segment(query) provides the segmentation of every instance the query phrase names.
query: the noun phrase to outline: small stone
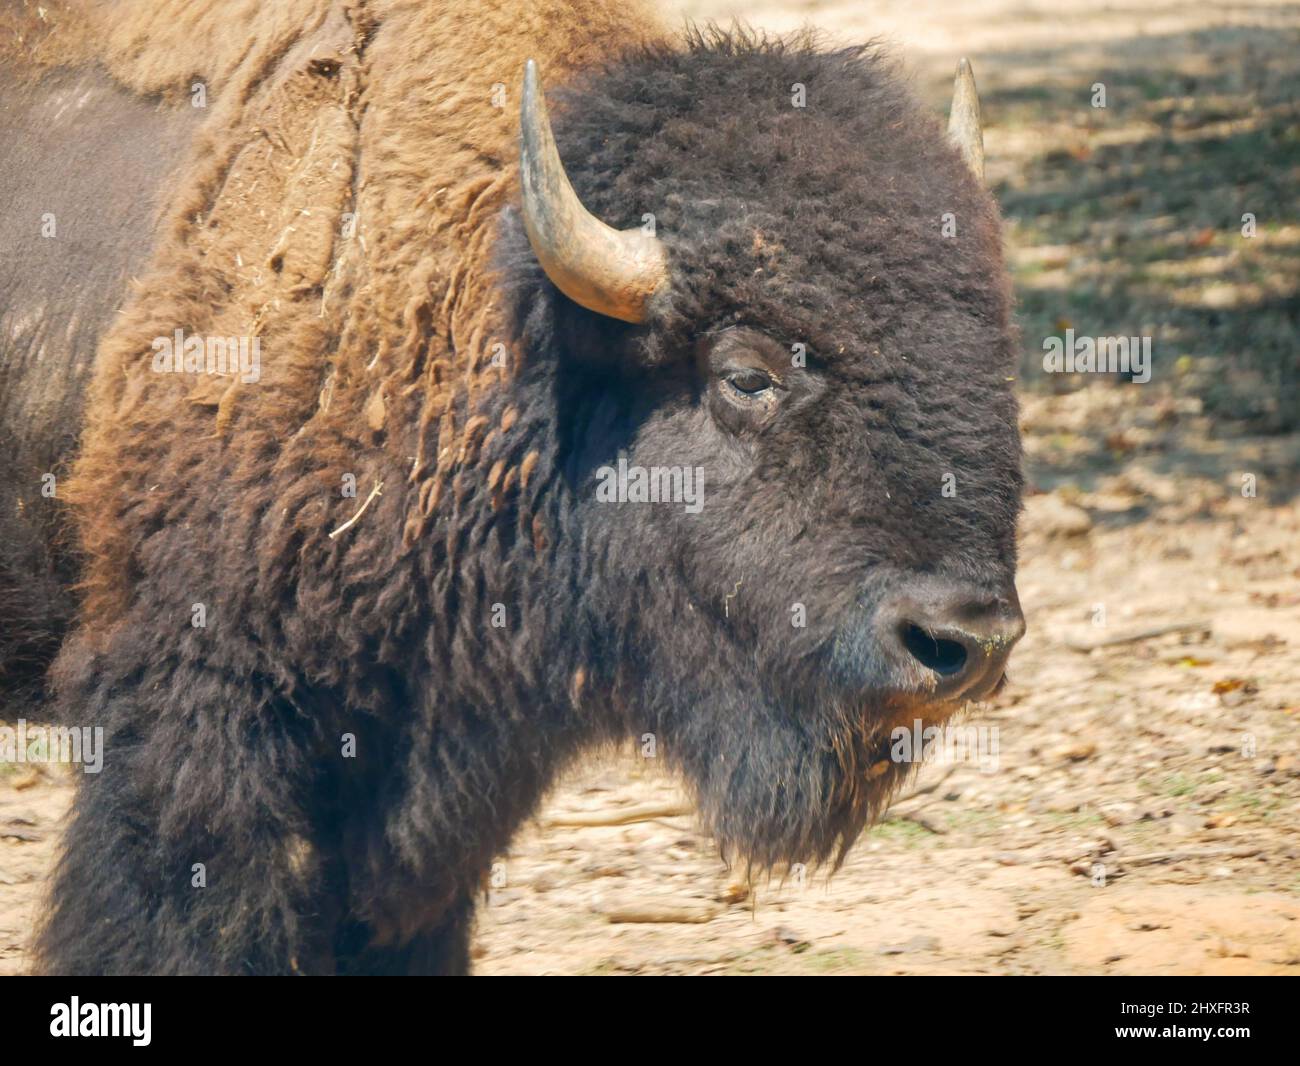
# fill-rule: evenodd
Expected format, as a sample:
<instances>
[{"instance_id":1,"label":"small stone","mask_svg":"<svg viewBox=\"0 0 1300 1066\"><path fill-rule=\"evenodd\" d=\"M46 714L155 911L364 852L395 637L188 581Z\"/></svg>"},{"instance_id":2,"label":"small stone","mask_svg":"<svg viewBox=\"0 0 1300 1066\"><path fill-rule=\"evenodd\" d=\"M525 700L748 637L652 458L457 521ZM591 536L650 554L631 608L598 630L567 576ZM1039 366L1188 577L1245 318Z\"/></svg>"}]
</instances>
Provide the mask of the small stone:
<instances>
[{"instance_id":1,"label":"small stone","mask_svg":"<svg viewBox=\"0 0 1300 1066\"><path fill-rule=\"evenodd\" d=\"M797 953L806 950L810 947L810 943L786 926L777 926L770 931L767 937L768 943L780 946L784 946Z\"/></svg>"},{"instance_id":2,"label":"small stone","mask_svg":"<svg viewBox=\"0 0 1300 1066\"><path fill-rule=\"evenodd\" d=\"M1070 761L1075 762L1084 761L1096 753L1097 747L1095 743L1089 742L1077 742L1057 747L1048 752L1048 757L1054 761L1061 762Z\"/></svg>"},{"instance_id":3,"label":"small stone","mask_svg":"<svg viewBox=\"0 0 1300 1066\"><path fill-rule=\"evenodd\" d=\"M1093 525L1092 519L1086 511L1076 505L1068 503L1055 494L1042 495L1026 499L1023 524L1026 531L1049 537L1071 537L1084 535L1090 531Z\"/></svg>"},{"instance_id":4,"label":"small stone","mask_svg":"<svg viewBox=\"0 0 1300 1066\"><path fill-rule=\"evenodd\" d=\"M881 955L897 955L928 951L936 951L939 947L939 941L935 936L918 935L901 944L881 948Z\"/></svg>"},{"instance_id":5,"label":"small stone","mask_svg":"<svg viewBox=\"0 0 1300 1066\"><path fill-rule=\"evenodd\" d=\"M1134 823L1142 817L1142 812L1135 803L1122 802L1103 806L1099 813L1109 826L1116 827Z\"/></svg>"}]
</instances>

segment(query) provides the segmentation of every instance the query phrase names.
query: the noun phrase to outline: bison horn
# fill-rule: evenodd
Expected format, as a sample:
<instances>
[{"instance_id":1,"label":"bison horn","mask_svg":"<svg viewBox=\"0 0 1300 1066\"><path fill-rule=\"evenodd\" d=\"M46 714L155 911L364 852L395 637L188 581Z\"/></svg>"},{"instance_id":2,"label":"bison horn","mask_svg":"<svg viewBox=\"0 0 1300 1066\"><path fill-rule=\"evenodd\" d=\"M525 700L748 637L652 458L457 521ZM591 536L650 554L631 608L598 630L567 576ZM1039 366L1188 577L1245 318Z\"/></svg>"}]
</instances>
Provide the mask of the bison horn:
<instances>
[{"instance_id":1,"label":"bison horn","mask_svg":"<svg viewBox=\"0 0 1300 1066\"><path fill-rule=\"evenodd\" d=\"M549 279L569 298L592 311L631 323L645 320L649 301L667 277L667 261L662 243L640 229L617 231L587 212L572 187L556 149L535 60L526 63L521 111L521 176L524 220L531 246Z\"/></svg>"},{"instance_id":2,"label":"bison horn","mask_svg":"<svg viewBox=\"0 0 1300 1066\"><path fill-rule=\"evenodd\" d=\"M979 99L971 66L967 58L962 58L957 67L947 135L960 152L975 175L982 182L984 178L984 151Z\"/></svg>"}]
</instances>

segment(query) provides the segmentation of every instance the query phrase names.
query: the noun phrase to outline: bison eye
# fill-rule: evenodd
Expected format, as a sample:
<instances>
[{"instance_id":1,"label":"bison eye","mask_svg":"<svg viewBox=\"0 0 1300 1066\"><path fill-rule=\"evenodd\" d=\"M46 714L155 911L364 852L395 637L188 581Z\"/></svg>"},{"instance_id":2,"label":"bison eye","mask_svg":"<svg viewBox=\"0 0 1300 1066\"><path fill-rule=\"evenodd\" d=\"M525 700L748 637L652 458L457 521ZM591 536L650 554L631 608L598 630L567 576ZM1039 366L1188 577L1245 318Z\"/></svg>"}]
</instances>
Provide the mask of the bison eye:
<instances>
[{"instance_id":1,"label":"bison eye","mask_svg":"<svg viewBox=\"0 0 1300 1066\"><path fill-rule=\"evenodd\" d=\"M763 371L755 368L746 368L729 373L724 379L724 385L740 397L747 399L759 398L772 387L772 381L769 375Z\"/></svg>"}]
</instances>

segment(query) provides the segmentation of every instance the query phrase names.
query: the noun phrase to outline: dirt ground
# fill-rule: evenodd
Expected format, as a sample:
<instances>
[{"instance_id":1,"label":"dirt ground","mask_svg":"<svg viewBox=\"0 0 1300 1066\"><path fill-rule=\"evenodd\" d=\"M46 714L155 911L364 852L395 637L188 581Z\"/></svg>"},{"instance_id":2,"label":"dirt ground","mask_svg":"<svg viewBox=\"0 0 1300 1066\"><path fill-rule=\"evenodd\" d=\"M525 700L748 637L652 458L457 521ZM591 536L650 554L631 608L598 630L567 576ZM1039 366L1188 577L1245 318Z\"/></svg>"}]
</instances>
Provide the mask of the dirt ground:
<instances>
[{"instance_id":1,"label":"dirt ground","mask_svg":"<svg viewBox=\"0 0 1300 1066\"><path fill-rule=\"evenodd\" d=\"M742 14L755 25L782 31L811 21L848 40L891 35L926 97L942 108L955 57L973 56L984 100L990 179L1004 208L1025 336L1024 423L1031 489L1023 525L1020 591L1030 630L1011 660L1011 685L994 701L971 708L964 723L997 729L997 764L924 765L909 797L859 842L838 874L797 870L752 884L722 862L675 783L634 752L594 759L567 777L496 869L480 915L474 951L478 973L881 973L1300 974L1300 434L1296 434L1300 227L1300 5L1263 2L1229 7L1159 0L1128 8L1067 1L688 3L675 8L693 18ZM0 973L18 973L71 788L60 772L0 766ZM1074 324L1081 333L1155 335L1155 372L1150 384L1043 379L1041 340ZM1095 81L1110 86L1110 106L1100 114L1087 103ZM1259 216L1258 235L1243 239L1238 219L1247 210Z\"/></svg>"}]
</instances>

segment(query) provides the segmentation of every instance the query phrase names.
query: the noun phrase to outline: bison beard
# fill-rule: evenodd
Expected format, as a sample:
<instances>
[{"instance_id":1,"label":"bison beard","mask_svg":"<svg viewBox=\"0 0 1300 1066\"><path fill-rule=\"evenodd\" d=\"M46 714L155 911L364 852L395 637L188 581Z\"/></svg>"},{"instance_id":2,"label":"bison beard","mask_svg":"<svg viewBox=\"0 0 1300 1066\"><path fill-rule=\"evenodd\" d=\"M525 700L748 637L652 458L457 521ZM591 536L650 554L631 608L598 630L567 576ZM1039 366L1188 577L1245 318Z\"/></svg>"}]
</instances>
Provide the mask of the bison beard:
<instances>
[{"instance_id":1,"label":"bison beard","mask_svg":"<svg viewBox=\"0 0 1300 1066\"><path fill-rule=\"evenodd\" d=\"M603 1L496 6L467 22L442 5L299 3L269 15L246 7L199 25L216 101L164 224L151 271L101 344L71 500L86 561L83 608L53 672L62 717L104 727L104 772L81 781L38 948L43 971L72 973L464 973L474 898L485 872L567 762L591 744L650 733L685 776L722 847L758 865L840 858L907 768L886 761L892 720L944 716L953 706L889 684L865 634L908 574L948 572L993 594L1011 584L1020 481L1015 402L1007 383L1013 347L996 209L878 52L712 31L674 42ZM565 299L541 270L519 214L514 90L531 55L552 85L557 143L579 196L599 218L627 227L654 211L671 272L640 325L599 316ZM735 329L762 331L782 353L802 341L818 366L808 392L760 430L721 405L699 368ZM255 385L150 374L150 337L260 335L263 373ZM704 511L597 503L592 474L624 453L636 464L707 468ZM183 84L165 51L134 48L128 12L100 58L123 84L148 92ZM510 108L485 105L494 82L507 85ZM960 496L941 500L937 485L955 470ZM787 91L803 83L812 103L795 111ZM956 238L939 236L945 211L960 219ZM791 604L806 606L808 626L790 626Z\"/></svg>"}]
</instances>

